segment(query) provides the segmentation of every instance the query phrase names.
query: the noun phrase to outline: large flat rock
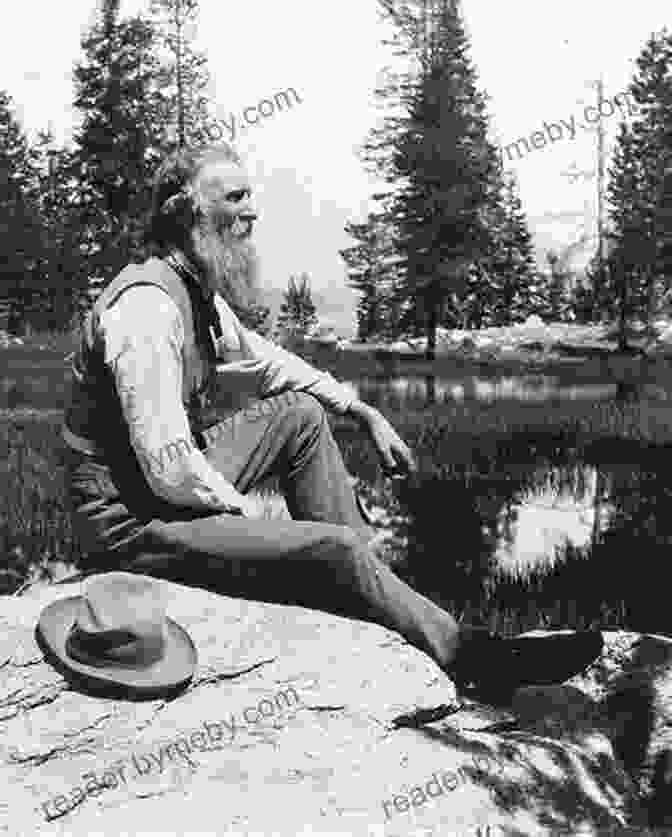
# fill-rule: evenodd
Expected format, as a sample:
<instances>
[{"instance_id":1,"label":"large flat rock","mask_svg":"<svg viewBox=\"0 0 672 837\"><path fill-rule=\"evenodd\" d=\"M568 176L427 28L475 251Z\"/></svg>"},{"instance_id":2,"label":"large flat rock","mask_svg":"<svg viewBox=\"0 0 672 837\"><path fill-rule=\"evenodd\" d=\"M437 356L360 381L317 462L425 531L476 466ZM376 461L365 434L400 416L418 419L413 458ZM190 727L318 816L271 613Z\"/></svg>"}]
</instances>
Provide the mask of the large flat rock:
<instances>
[{"instance_id":1,"label":"large flat rock","mask_svg":"<svg viewBox=\"0 0 672 837\"><path fill-rule=\"evenodd\" d=\"M0 835L230 834L287 837L296 835L370 837L473 835L490 825L490 835L603 834L645 817L639 799L653 787L656 760L672 742L672 640L609 632L603 658L582 677L560 687L519 690L510 711L457 702L452 682L424 655L384 628L307 609L243 601L159 580L166 589L169 615L189 631L199 652L199 669L189 689L172 701L134 702L94 698L74 690L43 658L32 633L42 607L59 597L81 593L83 582L73 582L2 599L0 642L0 750L1 756ZM458 710L420 728L395 728L392 722L400 715L445 705Z\"/></svg>"}]
</instances>

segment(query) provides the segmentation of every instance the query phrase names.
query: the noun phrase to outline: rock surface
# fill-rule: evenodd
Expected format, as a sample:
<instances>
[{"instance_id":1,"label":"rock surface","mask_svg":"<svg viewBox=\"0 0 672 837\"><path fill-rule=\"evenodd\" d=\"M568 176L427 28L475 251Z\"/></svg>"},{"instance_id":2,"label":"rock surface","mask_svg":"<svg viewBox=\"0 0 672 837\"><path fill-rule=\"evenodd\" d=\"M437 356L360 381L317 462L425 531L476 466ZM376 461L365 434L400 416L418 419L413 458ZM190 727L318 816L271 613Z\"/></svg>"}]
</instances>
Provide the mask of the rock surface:
<instances>
[{"instance_id":1,"label":"rock surface","mask_svg":"<svg viewBox=\"0 0 672 837\"><path fill-rule=\"evenodd\" d=\"M658 787L656 809L661 825L672 796L665 754L672 745L672 639L617 632L606 634L605 654L585 675L562 686L519 690L509 711L457 701L452 683L427 657L384 628L305 609L238 600L163 581L170 615L190 632L199 652L199 669L189 689L172 701L132 702L93 698L75 690L44 660L32 634L41 609L56 598L82 593L82 581L71 581L3 600L0 651L0 708L2 792L0 799L0 835L230 834L285 837L339 835L343 837L423 837L478 833L522 835L623 833L625 823L644 823L642 798ZM396 728L395 718L410 713L410 727ZM443 712L413 714L445 706Z\"/></svg>"}]
</instances>

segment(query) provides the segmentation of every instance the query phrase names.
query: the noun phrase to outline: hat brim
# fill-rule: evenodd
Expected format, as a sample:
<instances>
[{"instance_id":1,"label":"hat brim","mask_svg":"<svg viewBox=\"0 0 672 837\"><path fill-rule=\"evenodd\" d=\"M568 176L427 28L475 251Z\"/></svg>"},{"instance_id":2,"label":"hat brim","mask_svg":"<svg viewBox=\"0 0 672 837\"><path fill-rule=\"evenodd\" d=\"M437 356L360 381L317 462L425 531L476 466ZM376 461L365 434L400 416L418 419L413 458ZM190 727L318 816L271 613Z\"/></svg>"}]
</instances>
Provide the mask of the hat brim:
<instances>
[{"instance_id":1,"label":"hat brim","mask_svg":"<svg viewBox=\"0 0 672 837\"><path fill-rule=\"evenodd\" d=\"M94 691L106 691L123 692L132 696L154 697L180 690L192 679L197 665L197 651L188 633L173 620L166 618L167 632L164 657L157 662L145 667L92 666L79 662L68 655L65 647L69 632L76 619L83 597L75 596L58 600L45 607L41 614L36 627L36 638L49 661L63 672L64 676L71 676Z\"/></svg>"}]
</instances>

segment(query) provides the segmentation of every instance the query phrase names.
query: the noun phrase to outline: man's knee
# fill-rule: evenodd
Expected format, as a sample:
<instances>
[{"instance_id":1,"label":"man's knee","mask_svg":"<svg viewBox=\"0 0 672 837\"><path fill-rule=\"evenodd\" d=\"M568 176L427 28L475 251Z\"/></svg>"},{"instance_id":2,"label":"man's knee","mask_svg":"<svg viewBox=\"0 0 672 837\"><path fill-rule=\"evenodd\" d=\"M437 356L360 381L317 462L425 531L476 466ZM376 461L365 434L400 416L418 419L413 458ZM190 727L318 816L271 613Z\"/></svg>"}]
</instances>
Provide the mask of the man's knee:
<instances>
[{"instance_id":1,"label":"man's knee","mask_svg":"<svg viewBox=\"0 0 672 837\"><path fill-rule=\"evenodd\" d=\"M345 557L352 561L359 563L365 561L370 557L367 548L359 534L353 528L346 526L336 526L334 530L320 540L320 544L327 554L332 554L341 558Z\"/></svg>"}]
</instances>

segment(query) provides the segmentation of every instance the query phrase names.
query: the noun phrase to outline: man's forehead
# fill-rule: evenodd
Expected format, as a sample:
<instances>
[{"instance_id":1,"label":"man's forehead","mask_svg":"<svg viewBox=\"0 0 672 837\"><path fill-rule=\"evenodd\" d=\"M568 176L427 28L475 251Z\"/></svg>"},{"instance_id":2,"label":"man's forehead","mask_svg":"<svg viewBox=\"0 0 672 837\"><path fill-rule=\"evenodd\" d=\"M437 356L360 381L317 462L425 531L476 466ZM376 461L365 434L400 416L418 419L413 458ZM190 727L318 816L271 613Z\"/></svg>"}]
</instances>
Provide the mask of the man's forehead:
<instances>
[{"instance_id":1,"label":"man's forehead","mask_svg":"<svg viewBox=\"0 0 672 837\"><path fill-rule=\"evenodd\" d=\"M246 189L251 189L249 178L244 168L231 160L221 159L208 161L204 163L197 178L198 187L211 199L218 199L225 200L229 193Z\"/></svg>"}]
</instances>

